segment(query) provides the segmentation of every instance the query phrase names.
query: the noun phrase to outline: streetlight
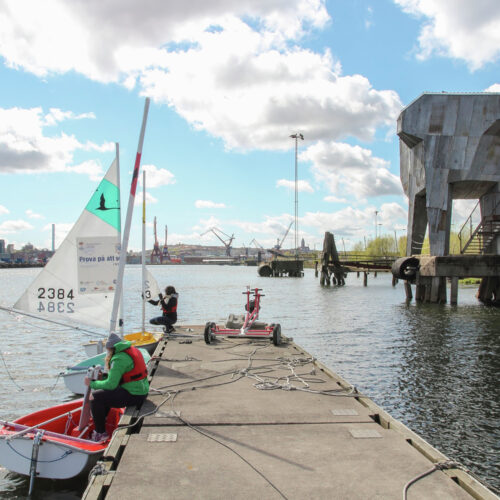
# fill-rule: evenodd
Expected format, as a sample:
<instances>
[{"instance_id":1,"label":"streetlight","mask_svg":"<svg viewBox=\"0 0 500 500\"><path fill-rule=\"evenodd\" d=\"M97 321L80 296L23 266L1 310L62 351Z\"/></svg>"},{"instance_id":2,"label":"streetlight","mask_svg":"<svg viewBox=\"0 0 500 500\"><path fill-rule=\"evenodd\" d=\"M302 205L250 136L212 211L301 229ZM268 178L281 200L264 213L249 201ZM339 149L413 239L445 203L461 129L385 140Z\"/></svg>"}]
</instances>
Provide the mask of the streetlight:
<instances>
[{"instance_id":1,"label":"streetlight","mask_svg":"<svg viewBox=\"0 0 500 500\"><path fill-rule=\"evenodd\" d=\"M375 241L377 238L377 216L379 212L377 210L373 213L375 213Z\"/></svg>"},{"instance_id":2,"label":"streetlight","mask_svg":"<svg viewBox=\"0 0 500 500\"><path fill-rule=\"evenodd\" d=\"M297 132L289 137L295 139L295 257L298 261L298 246L299 248L298 241L298 162L297 164L298 158L298 139L304 140L304 136L300 133Z\"/></svg>"}]
</instances>

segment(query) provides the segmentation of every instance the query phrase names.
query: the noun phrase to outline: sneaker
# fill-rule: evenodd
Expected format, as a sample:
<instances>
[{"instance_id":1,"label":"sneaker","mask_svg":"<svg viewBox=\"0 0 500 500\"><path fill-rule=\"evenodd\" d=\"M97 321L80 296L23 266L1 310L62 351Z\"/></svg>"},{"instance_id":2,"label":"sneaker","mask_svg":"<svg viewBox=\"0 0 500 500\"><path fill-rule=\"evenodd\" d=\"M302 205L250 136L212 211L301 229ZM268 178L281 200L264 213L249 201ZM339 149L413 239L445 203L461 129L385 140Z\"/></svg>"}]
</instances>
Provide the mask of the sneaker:
<instances>
[{"instance_id":1,"label":"sneaker","mask_svg":"<svg viewBox=\"0 0 500 500\"><path fill-rule=\"evenodd\" d=\"M109 436L106 432L102 433L99 433L94 430L92 433L91 440L97 442L101 442L109 440Z\"/></svg>"}]
</instances>

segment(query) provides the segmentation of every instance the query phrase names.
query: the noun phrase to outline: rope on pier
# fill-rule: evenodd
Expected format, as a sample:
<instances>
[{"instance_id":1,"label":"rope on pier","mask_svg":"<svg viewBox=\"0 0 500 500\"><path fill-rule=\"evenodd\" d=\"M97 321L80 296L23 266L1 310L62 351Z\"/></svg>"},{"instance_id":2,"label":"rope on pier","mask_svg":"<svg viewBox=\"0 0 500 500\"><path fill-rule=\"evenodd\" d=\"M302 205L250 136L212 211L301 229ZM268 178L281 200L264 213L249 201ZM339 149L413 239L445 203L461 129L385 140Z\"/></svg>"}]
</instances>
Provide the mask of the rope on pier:
<instances>
[{"instance_id":1,"label":"rope on pier","mask_svg":"<svg viewBox=\"0 0 500 500\"><path fill-rule=\"evenodd\" d=\"M434 466L428 470L412 479L407 483L405 485L403 489L403 500L407 500L407 493L409 488L418 481L438 470L456 469L460 469L465 470L463 466L457 462L452 460L448 460L434 464Z\"/></svg>"},{"instance_id":2,"label":"rope on pier","mask_svg":"<svg viewBox=\"0 0 500 500\"><path fill-rule=\"evenodd\" d=\"M99 461L96 464L90 471L88 477L88 482L90 482L93 476L110 474L109 473L109 472L106 468L103 463Z\"/></svg>"}]
</instances>

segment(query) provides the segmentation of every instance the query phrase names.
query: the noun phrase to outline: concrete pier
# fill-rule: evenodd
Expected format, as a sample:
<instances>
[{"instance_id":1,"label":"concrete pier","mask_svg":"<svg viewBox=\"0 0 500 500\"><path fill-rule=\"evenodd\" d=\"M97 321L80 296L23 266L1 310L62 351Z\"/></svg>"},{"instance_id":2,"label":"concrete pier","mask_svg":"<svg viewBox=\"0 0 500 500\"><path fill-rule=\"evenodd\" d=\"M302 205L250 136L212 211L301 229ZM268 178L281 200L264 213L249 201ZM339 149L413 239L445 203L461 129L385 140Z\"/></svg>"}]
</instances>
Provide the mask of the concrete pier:
<instances>
[{"instance_id":1,"label":"concrete pier","mask_svg":"<svg viewBox=\"0 0 500 500\"><path fill-rule=\"evenodd\" d=\"M143 498L209 499L279 499L336 499L401 498L406 484L441 463L445 470L436 470L416 481L407 491L408 499L433 498L445 499L496 498L488 489L402 424L393 418L290 340L276 347L268 339L223 338L210 345L204 344L202 325L176 329L187 334L160 342L151 367L151 392L141 410L129 409L121 425L137 422L135 429L123 428L116 432L98 469L94 470L83 499L136 500Z\"/></svg>"}]
</instances>

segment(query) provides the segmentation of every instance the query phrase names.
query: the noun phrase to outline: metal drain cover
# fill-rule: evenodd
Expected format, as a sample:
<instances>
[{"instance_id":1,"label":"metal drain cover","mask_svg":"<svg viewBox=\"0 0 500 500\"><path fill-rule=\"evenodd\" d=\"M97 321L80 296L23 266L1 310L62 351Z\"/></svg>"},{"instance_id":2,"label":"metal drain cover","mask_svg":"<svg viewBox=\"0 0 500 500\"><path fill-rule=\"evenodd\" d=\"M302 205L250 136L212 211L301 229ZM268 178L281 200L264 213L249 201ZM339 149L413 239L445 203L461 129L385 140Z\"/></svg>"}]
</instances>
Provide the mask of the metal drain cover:
<instances>
[{"instance_id":1,"label":"metal drain cover","mask_svg":"<svg viewBox=\"0 0 500 500\"><path fill-rule=\"evenodd\" d=\"M148 436L147 441L150 442L176 442L177 440L177 434L175 433L162 433L164 434L156 433L150 433Z\"/></svg>"},{"instance_id":2,"label":"metal drain cover","mask_svg":"<svg viewBox=\"0 0 500 500\"><path fill-rule=\"evenodd\" d=\"M352 437L359 439L360 438L381 438L382 436L376 430L364 429L351 429L349 432L351 433Z\"/></svg>"},{"instance_id":3,"label":"metal drain cover","mask_svg":"<svg viewBox=\"0 0 500 500\"><path fill-rule=\"evenodd\" d=\"M333 409L330 411L334 414L333 415L341 416L358 415L358 412L354 409Z\"/></svg>"}]
</instances>

